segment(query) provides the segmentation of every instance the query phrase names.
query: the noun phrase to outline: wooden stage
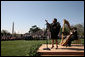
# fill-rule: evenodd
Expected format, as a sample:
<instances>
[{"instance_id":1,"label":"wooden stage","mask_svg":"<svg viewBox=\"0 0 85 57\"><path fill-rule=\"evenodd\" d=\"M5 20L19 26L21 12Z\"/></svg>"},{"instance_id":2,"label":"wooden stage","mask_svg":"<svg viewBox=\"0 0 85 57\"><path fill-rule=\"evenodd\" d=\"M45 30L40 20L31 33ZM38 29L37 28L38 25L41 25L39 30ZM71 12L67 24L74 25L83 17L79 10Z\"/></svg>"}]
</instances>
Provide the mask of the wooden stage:
<instances>
[{"instance_id":1,"label":"wooden stage","mask_svg":"<svg viewBox=\"0 0 85 57\"><path fill-rule=\"evenodd\" d=\"M56 45L54 45L54 48L50 50L43 50L43 48L46 48L46 44L42 44L38 50L37 51L40 55L41 56L84 56L84 46L80 44L73 44L71 45L73 46L69 47L58 45L58 49L54 49L56 48ZM51 44L48 44L48 47L51 48Z\"/></svg>"}]
</instances>

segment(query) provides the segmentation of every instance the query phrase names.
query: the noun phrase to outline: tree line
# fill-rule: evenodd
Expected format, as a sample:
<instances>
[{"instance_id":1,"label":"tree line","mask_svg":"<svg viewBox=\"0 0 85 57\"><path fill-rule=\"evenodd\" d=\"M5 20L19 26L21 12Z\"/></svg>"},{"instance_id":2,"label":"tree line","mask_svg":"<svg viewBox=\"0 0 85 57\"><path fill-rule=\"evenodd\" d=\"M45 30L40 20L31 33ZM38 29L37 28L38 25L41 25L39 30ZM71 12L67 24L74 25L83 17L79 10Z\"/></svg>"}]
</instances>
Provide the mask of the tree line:
<instances>
[{"instance_id":1,"label":"tree line","mask_svg":"<svg viewBox=\"0 0 85 57\"><path fill-rule=\"evenodd\" d=\"M33 37L36 38L43 38L44 37L44 33L46 30L46 28L42 29L38 27L36 26L38 25L33 25L27 33ZM81 24L77 24L75 25L70 26L72 27L76 27L77 29L77 31L79 36L83 36L84 39L84 26ZM12 37L12 35L11 33L6 30L2 30L1 33L1 39L2 39L4 35L5 38L9 36ZM70 31L68 27L66 25L64 29L65 35L68 35ZM22 34L13 33L15 34L13 36L15 37L19 37L17 36L21 37L24 35ZM61 35L62 33L62 28L61 26L60 33ZM22 38L20 38L20 39L21 39ZM18 39L19 39L19 38L18 38Z\"/></svg>"}]
</instances>

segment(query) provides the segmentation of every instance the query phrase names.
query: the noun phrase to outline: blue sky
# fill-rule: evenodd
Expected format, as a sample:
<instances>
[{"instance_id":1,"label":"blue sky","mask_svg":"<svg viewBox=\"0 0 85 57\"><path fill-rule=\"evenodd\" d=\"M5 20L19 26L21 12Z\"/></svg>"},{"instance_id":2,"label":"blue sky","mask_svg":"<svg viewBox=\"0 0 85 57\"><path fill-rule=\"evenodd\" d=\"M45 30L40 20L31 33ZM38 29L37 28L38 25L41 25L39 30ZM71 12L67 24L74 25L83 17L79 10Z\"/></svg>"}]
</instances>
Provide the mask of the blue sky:
<instances>
[{"instance_id":1,"label":"blue sky","mask_svg":"<svg viewBox=\"0 0 85 57\"><path fill-rule=\"evenodd\" d=\"M16 33L24 33L28 32L30 27L34 25L36 25L41 28L45 28L45 19L47 19L49 23L51 23L53 19L53 18L57 18L58 22L60 22L61 26L63 25L63 19L67 19L71 25L79 24L80 23L84 23L84 2L82 1L1 1L1 30L3 29L8 30L11 34L12 30L12 23L14 22L15 27L14 29Z\"/></svg>"}]
</instances>

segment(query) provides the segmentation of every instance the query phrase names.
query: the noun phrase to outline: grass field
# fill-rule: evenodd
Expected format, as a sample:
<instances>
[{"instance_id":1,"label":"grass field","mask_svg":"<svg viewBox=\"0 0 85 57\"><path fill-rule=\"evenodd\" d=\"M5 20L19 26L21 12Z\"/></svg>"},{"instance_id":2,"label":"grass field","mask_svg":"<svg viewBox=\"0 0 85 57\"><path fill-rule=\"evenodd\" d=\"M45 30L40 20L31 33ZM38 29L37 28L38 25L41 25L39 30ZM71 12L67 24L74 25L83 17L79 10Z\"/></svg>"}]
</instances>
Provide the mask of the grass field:
<instances>
[{"instance_id":1,"label":"grass field","mask_svg":"<svg viewBox=\"0 0 85 57\"><path fill-rule=\"evenodd\" d=\"M31 41L25 40L16 40L12 41L1 41L1 56L36 56L36 52L39 47L41 44L46 43L46 40L29 40ZM82 40L82 44L84 44L84 39L80 39ZM51 43L51 40L49 40L49 43ZM60 42L60 41L61 40L57 41ZM73 41L73 43L74 43L74 42Z\"/></svg>"}]
</instances>

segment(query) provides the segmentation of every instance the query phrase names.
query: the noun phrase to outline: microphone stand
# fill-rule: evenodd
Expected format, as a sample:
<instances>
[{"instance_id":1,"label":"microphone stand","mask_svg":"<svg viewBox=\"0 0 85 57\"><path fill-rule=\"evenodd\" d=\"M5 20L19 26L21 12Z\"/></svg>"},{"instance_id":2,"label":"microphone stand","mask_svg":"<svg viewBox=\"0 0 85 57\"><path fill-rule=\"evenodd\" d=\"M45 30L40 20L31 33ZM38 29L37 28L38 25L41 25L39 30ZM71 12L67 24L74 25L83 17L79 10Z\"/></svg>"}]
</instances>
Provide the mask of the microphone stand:
<instances>
[{"instance_id":1,"label":"microphone stand","mask_svg":"<svg viewBox=\"0 0 85 57\"><path fill-rule=\"evenodd\" d=\"M43 48L43 50L50 50L50 48L48 48L48 36L46 39L46 48ZM46 28L46 32L47 34L47 30Z\"/></svg>"},{"instance_id":2,"label":"microphone stand","mask_svg":"<svg viewBox=\"0 0 85 57\"><path fill-rule=\"evenodd\" d=\"M43 48L43 50L50 50L50 48L48 48L48 39L46 39L46 48Z\"/></svg>"}]
</instances>

